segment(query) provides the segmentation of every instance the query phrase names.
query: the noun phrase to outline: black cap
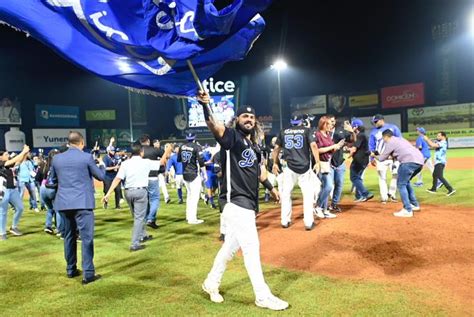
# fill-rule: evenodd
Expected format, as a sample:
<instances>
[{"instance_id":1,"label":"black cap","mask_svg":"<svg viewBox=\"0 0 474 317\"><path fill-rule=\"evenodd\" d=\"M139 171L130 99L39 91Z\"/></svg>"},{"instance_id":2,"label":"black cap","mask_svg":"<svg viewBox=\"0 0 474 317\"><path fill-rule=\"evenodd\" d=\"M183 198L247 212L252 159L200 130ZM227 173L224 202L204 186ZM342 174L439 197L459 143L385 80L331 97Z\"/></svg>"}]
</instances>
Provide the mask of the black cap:
<instances>
[{"instance_id":1,"label":"black cap","mask_svg":"<svg viewBox=\"0 0 474 317\"><path fill-rule=\"evenodd\" d=\"M302 123L303 119L301 116L293 115L290 121L290 123L293 125L298 125Z\"/></svg>"},{"instance_id":2,"label":"black cap","mask_svg":"<svg viewBox=\"0 0 474 317\"><path fill-rule=\"evenodd\" d=\"M197 136L193 133L190 133L186 134L186 140L189 141L194 141L196 137Z\"/></svg>"},{"instance_id":3,"label":"black cap","mask_svg":"<svg viewBox=\"0 0 474 317\"><path fill-rule=\"evenodd\" d=\"M244 107L240 107L237 111L236 115L237 117L245 113L247 113L255 115L255 111L254 108L253 108L249 106L242 106Z\"/></svg>"},{"instance_id":4,"label":"black cap","mask_svg":"<svg viewBox=\"0 0 474 317\"><path fill-rule=\"evenodd\" d=\"M373 116L371 120L372 123L376 123L377 121L385 119L383 118L385 117L381 114L377 114Z\"/></svg>"}]
</instances>

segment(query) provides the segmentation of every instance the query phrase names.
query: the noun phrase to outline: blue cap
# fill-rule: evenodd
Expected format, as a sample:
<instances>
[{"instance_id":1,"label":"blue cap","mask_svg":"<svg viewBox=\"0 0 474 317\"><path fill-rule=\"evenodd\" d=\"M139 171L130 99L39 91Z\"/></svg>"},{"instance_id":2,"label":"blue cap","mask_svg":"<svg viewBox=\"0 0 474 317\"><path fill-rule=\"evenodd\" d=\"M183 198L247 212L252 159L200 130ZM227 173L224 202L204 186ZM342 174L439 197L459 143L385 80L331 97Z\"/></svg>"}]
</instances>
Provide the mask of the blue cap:
<instances>
[{"instance_id":1,"label":"blue cap","mask_svg":"<svg viewBox=\"0 0 474 317\"><path fill-rule=\"evenodd\" d=\"M417 127L416 130L421 133L424 134L426 134L426 130L422 127Z\"/></svg>"},{"instance_id":2,"label":"blue cap","mask_svg":"<svg viewBox=\"0 0 474 317\"><path fill-rule=\"evenodd\" d=\"M299 116L296 116L296 115L292 117L290 121L291 124L294 125L298 125L302 123L303 119Z\"/></svg>"},{"instance_id":3,"label":"blue cap","mask_svg":"<svg viewBox=\"0 0 474 317\"><path fill-rule=\"evenodd\" d=\"M196 137L197 136L193 133L188 133L186 136L186 140L189 141L194 141Z\"/></svg>"},{"instance_id":4,"label":"blue cap","mask_svg":"<svg viewBox=\"0 0 474 317\"><path fill-rule=\"evenodd\" d=\"M377 114L373 116L371 120L371 122L375 124L377 122L380 120L383 120L384 118L385 117L381 114Z\"/></svg>"},{"instance_id":5,"label":"blue cap","mask_svg":"<svg viewBox=\"0 0 474 317\"><path fill-rule=\"evenodd\" d=\"M358 128L359 127L364 126L364 122L360 119L356 118L353 118L351 122L351 126L354 128Z\"/></svg>"}]
</instances>

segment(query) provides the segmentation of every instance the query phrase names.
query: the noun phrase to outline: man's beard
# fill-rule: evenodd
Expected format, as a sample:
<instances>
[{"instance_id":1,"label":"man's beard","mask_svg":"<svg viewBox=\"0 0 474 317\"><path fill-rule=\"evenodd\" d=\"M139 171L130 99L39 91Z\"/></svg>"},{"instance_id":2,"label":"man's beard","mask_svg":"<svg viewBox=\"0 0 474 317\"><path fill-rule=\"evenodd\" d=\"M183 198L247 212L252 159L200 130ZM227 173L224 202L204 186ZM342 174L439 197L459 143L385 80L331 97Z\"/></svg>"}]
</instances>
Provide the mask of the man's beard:
<instances>
[{"instance_id":1,"label":"man's beard","mask_svg":"<svg viewBox=\"0 0 474 317\"><path fill-rule=\"evenodd\" d=\"M243 125L246 123L242 124L238 122L237 123L236 128L241 131L246 135L250 135L254 130L254 127L250 128L252 129L248 129Z\"/></svg>"}]
</instances>

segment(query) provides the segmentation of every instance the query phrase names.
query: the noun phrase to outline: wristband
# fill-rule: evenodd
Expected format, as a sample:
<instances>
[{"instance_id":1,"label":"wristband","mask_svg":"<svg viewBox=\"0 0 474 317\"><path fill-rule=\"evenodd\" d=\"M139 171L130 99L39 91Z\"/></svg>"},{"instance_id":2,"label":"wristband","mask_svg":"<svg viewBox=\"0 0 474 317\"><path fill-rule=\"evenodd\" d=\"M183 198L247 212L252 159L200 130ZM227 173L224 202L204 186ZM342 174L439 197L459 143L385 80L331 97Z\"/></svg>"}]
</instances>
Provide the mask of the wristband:
<instances>
[{"instance_id":1,"label":"wristband","mask_svg":"<svg viewBox=\"0 0 474 317\"><path fill-rule=\"evenodd\" d=\"M205 119L205 121L210 121L210 117L211 117L209 105L201 103L200 104L202 105L204 117Z\"/></svg>"},{"instance_id":2,"label":"wristband","mask_svg":"<svg viewBox=\"0 0 474 317\"><path fill-rule=\"evenodd\" d=\"M274 187L272 185L267 178L266 180L262 182L262 185L267 189L270 191L272 191Z\"/></svg>"}]
</instances>

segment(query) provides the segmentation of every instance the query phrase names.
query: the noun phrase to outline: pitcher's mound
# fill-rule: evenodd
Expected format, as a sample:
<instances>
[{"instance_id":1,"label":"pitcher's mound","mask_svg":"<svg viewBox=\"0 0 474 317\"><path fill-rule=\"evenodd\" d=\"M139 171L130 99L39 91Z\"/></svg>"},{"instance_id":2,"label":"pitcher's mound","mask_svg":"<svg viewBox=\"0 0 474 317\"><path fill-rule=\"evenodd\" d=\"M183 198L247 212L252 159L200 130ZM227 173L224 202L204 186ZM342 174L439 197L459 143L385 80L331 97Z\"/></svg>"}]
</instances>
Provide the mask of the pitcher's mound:
<instances>
[{"instance_id":1,"label":"pitcher's mound","mask_svg":"<svg viewBox=\"0 0 474 317\"><path fill-rule=\"evenodd\" d=\"M474 299L473 283L474 279L474 241L473 236L474 220L473 211L467 208L445 207L422 205L422 212L416 212L414 218L396 218L391 213L401 209L401 203L384 205L375 201L363 203L341 205L345 211L335 219L317 220L316 228L309 232L304 230L301 204L294 206L293 224L288 230L280 227L280 208L261 213L257 221L260 233L262 260L273 265L330 276L362 280L394 281L422 287L433 287L451 294L471 304Z\"/></svg>"}]
</instances>

